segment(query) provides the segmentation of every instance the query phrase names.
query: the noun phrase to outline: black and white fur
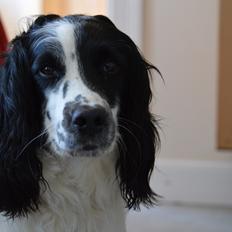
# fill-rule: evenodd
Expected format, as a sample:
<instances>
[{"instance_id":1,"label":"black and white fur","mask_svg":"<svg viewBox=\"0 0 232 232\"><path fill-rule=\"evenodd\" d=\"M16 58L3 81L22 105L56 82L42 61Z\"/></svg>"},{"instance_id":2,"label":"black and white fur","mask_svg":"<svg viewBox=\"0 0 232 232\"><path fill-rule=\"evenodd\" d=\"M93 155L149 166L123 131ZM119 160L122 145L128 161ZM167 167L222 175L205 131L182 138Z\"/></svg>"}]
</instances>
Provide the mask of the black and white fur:
<instances>
[{"instance_id":1,"label":"black and white fur","mask_svg":"<svg viewBox=\"0 0 232 232\"><path fill-rule=\"evenodd\" d=\"M149 103L151 99L151 90L149 86L149 70L155 68L144 60L129 37L117 29L109 19L104 16L90 16L76 15L61 17L55 15L39 16L27 31L18 36L12 41L5 59L5 63L0 70L0 232L125 232L125 218L126 208L138 209L141 203L147 206L153 205L157 197L148 184L154 164L156 148L160 143L155 120L149 111Z\"/></svg>"}]
</instances>

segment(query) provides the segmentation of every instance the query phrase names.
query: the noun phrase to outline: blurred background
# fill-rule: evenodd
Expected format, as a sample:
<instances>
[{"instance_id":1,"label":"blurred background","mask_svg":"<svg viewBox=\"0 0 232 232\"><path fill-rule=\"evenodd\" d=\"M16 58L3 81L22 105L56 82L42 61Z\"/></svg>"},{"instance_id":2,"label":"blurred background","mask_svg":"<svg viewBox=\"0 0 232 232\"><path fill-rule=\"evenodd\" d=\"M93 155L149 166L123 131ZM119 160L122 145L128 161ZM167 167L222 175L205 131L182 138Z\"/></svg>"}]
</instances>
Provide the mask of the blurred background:
<instances>
[{"instance_id":1,"label":"blurred background","mask_svg":"<svg viewBox=\"0 0 232 232\"><path fill-rule=\"evenodd\" d=\"M128 219L128 232L194 232L232 232L232 68L232 26L232 0L55 0L0 0L0 49L4 49L5 43L25 28L26 17L46 13L55 13L63 15L76 13L89 14L104 14L111 18L118 28L130 35L146 58L159 68L164 78L164 83L156 72L153 76L153 87L154 99L151 105L152 112L160 117L161 135L162 146L157 158L156 166L151 181L154 191L163 196L158 206L152 209L144 209L140 212L130 212Z\"/></svg>"}]
</instances>

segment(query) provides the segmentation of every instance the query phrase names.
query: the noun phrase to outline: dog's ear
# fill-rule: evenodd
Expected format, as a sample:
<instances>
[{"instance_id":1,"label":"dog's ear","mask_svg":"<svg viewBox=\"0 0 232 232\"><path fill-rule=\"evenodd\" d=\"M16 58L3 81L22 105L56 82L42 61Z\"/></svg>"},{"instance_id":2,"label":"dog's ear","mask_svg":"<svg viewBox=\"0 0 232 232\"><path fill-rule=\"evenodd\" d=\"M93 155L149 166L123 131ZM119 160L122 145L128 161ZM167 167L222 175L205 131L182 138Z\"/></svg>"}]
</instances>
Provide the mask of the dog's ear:
<instances>
[{"instance_id":1,"label":"dog's ear","mask_svg":"<svg viewBox=\"0 0 232 232\"><path fill-rule=\"evenodd\" d=\"M42 178L42 167L40 162L36 155L35 149L38 141L34 138L40 133L41 124L41 118L40 99L31 74L28 58L27 43L24 39L28 36L24 33L20 36L15 38L11 45L9 52L6 56L5 64L1 67L0 76L0 211L10 217L25 215L30 211L38 208L40 185Z\"/></svg>"},{"instance_id":2,"label":"dog's ear","mask_svg":"<svg viewBox=\"0 0 232 232\"><path fill-rule=\"evenodd\" d=\"M120 103L119 122L119 129L121 137L121 142L119 142L120 155L117 164L117 169L119 177L121 190L123 198L126 200L128 208L139 209L139 204L142 203L148 206L155 203L157 196L150 187L149 183L155 160L155 154L160 143L157 127L157 122L154 116L149 112L149 106L152 96L149 77L151 69L155 69L159 72L156 68L144 60L140 54L135 44L128 38L126 40L128 66L127 77L126 75L127 83L125 92Z\"/></svg>"},{"instance_id":3,"label":"dog's ear","mask_svg":"<svg viewBox=\"0 0 232 232\"><path fill-rule=\"evenodd\" d=\"M100 21L105 23L111 26L115 27L115 26L111 20L107 17L103 15L96 15L94 16L97 20L101 20Z\"/></svg>"}]
</instances>

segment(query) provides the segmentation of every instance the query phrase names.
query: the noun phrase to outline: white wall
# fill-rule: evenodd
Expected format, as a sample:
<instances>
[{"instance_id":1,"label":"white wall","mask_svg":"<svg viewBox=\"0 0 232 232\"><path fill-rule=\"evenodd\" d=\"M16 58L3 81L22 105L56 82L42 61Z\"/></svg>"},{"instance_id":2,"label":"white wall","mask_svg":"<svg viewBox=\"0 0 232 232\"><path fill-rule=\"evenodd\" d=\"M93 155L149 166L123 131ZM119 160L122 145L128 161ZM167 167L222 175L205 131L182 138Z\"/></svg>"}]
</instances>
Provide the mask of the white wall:
<instances>
[{"instance_id":1,"label":"white wall","mask_svg":"<svg viewBox=\"0 0 232 232\"><path fill-rule=\"evenodd\" d=\"M231 182L232 168L232 151L217 151L217 108L218 86L219 8L219 0L145 0L144 52L146 57L159 68L165 79L164 85L156 73L154 84L155 101L152 105L154 112L163 118L161 125L163 129L161 151L159 155L156 169L151 183L154 189L163 196L166 201L195 204L205 204L227 206L232 206L232 186Z\"/></svg>"},{"instance_id":2,"label":"white wall","mask_svg":"<svg viewBox=\"0 0 232 232\"><path fill-rule=\"evenodd\" d=\"M217 104L218 62L219 0L145 0L145 7L144 51L146 56L161 70L165 80L165 84L157 77L155 81L155 91L156 103L153 104L154 112L162 116L163 119L161 125L163 129L162 140L162 150L159 158L174 158L200 160L224 160L232 163L232 151L219 151L216 149L217 143Z\"/></svg>"},{"instance_id":3,"label":"white wall","mask_svg":"<svg viewBox=\"0 0 232 232\"><path fill-rule=\"evenodd\" d=\"M141 49L143 44L143 13L144 15L143 6L145 1L141 0L106 0L107 6L107 14L108 16L120 30L124 32L131 37L138 47Z\"/></svg>"},{"instance_id":4,"label":"white wall","mask_svg":"<svg viewBox=\"0 0 232 232\"><path fill-rule=\"evenodd\" d=\"M22 26L25 24L26 18L26 17L41 14L42 10L42 0L0 0L0 14L4 24L9 39L11 39L18 33L22 30Z\"/></svg>"}]
</instances>

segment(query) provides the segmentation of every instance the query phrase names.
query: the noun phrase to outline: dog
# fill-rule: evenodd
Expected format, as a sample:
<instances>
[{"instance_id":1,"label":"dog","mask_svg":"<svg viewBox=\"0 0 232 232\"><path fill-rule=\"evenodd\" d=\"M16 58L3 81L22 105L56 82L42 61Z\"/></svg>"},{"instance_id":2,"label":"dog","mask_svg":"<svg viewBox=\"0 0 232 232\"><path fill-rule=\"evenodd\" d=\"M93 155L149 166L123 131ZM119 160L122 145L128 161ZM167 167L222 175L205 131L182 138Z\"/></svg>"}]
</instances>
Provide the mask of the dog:
<instances>
[{"instance_id":1,"label":"dog","mask_svg":"<svg viewBox=\"0 0 232 232\"><path fill-rule=\"evenodd\" d=\"M78 15L60 16L52 14L37 16L25 31L11 41L0 72L0 232L126 232L125 219L128 209L139 209L141 204L149 207L156 203L158 195L151 189L149 182L154 165L155 155L160 143L157 120L148 109L152 96L149 77L152 69L159 70L144 59L131 39L117 28L106 16L98 15L94 16Z\"/></svg>"}]
</instances>

